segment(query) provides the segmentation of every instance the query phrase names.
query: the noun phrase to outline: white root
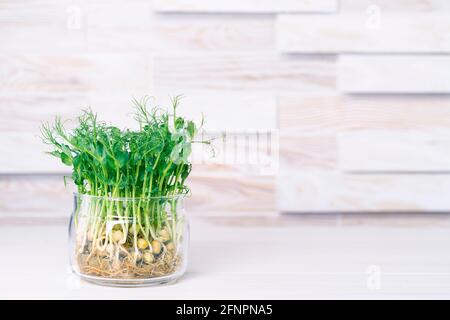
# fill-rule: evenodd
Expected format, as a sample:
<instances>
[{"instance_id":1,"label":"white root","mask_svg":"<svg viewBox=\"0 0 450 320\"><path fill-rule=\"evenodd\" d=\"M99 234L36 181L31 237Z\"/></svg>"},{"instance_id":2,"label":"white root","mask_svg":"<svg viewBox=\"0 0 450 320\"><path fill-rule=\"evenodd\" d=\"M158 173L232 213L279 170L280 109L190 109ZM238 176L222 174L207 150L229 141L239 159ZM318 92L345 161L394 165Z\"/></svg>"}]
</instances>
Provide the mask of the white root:
<instances>
[{"instance_id":1,"label":"white root","mask_svg":"<svg viewBox=\"0 0 450 320\"><path fill-rule=\"evenodd\" d=\"M133 213L131 217L133 221L122 223L125 218L129 219L127 214L123 215L120 222L109 209L105 218L100 215L90 219L92 223L80 231L77 240L77 252L82 255L79 259L80 267L83 273L108 277L152 277L161 276L173 272L180 266L182 257L178 254L180 241L181 241L184 228L184 219L164 218L160 230L151 224L145 225L145 229L139 223ZM80 225L86 223L80 220ZM87 243L89 247L85 252ZM84 243L83 247L79 246Z\"/></svg>"}]
</instances>

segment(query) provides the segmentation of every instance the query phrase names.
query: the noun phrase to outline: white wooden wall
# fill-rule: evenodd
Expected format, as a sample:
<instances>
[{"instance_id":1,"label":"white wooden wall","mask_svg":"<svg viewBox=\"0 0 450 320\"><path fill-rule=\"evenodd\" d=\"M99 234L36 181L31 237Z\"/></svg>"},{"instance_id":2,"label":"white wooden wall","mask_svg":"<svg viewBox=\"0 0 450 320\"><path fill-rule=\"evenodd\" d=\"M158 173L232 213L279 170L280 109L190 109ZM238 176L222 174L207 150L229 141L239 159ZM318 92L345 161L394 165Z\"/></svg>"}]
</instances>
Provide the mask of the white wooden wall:
<instances>
[{"instance_id":1,"label":"white wooden wall","mask_svg":"<svg viewBox=\"0 0 450 320\"><path fill-rule=\"evenodd\" d=\"M70 210L70 190L64 189L61 177L68 170L43 154L44 148L37 136L39 123L55 116L72 117L89 105L107 120L130 125L130 97L151 94L159 101L167 102L167 94L185 94L184 110L190 117L205 112L208 132L233 132L239 148L244 144L242 132L253 130L260 132L276 132L279 139L279 165L276 170L261 173L236 162L198 164L191 180L193 193L189 209L210 214L249 211L259 212L280 211L306 212L356 211L449 211L450 204L450 1L446 0L181 0L0 0L0 217L40 215L66 216ZM229 154L232 148L222 148Z\"/></svg>"}]
</instances>

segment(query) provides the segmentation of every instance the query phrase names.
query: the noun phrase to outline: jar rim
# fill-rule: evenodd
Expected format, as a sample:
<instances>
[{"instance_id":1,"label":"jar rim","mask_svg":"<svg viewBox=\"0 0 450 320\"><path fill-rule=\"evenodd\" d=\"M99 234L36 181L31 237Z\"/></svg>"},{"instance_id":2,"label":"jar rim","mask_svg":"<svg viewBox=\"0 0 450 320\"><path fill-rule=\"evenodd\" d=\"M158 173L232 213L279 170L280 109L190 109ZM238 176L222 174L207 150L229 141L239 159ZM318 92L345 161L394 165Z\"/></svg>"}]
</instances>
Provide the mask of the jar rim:
<instances>
[{"instance_id":1,"label":"jar rim","mask_svg":"<svg viewBox=\"0 0 450 320\"><path fill-rule=\"evenodd\" d=\"M73 194L75 198L97 199L113 201L128 201L149 200L176 200L183 199L189 195L186 194L178 194L162 196L139 197L119 197L105 196L101 196L85 194L74 192Z\"/></svg>"}]
</instances>

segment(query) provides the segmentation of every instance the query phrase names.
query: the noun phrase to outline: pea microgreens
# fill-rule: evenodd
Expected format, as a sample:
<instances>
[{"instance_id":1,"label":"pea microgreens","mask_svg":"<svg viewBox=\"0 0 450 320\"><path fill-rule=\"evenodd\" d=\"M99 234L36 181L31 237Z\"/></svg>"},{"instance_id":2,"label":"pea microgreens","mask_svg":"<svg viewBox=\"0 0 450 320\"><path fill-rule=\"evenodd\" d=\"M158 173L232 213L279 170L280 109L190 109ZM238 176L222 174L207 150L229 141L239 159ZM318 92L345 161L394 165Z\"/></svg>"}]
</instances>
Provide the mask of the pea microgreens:
<instances>
[{"instance_id":1,"label":"pea microgreens","mask_svg":"<svg viewBox=\"0 0 450 320\"><path fill-rule=\"evenodd\" d=\"M196 142L210 143L206 141L193 141L200 128L193 122L176 115L180 100L179 96L172 99L172 113L159 108L148 109L148 97L133 101L135 108L135 119L139 122L140 129L135 131L128 129L122 130L98 120L97 115L90 110L85 110L78 120L78 126L70 133L65 128L64 123L58 116L52 124L46 123L41 126L41 131L44 142L54 147L49 153L58 158L66 165L72 167L72 179L78 189L78 193L98 196L121 197L145 197L164 196L189 193L189 189L185 182L193 167L188 159L191 152L191 145Z\"/></svg>"},{"instance_id":2,"label":"pea microgreens","mask_svg":"<svg viewBox=\"0 0 450 320\"><path fill-rule=\"evenodd\" d=\"M48 154L60 159L63 164L72 167L72 179L78 190L76 197L76 205L72 221L76 227L76 257L81 271L89 275L132 277L151 277L173 273L181 264L182 258L183 234L186 226L184 216L178 214L182 196L190 192L186 180L191 172L192 166L188 159L194 142L209 144L209 141L198 141L194 140L204 121L198 127L194 122L177 115L180 97L172 98L172 110L168 111L160 108L147 108L149 99L133 100L135 111L135 119L139 125L138 130L121 129L98 120L97 115L90 110L85 110L77 120L77 126L72 130L67 130L64 121L57 117L53 123L45 123L40 127L43 141L54 148Z\"/></svg>"}]
</instances>

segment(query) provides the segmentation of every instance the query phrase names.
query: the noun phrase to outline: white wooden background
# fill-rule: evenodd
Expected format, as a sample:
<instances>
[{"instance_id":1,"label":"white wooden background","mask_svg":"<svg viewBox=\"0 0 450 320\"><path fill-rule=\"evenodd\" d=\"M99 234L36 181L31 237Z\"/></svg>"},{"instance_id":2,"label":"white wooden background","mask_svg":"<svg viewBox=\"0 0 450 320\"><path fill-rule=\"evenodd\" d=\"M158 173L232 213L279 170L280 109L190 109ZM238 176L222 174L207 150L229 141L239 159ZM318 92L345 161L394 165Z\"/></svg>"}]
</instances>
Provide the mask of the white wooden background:
<instances>
[{"instance_id":1,"label":"white wooden background","mask_svg":"<svg viewBox=\"0 0 450 320\"><path fill-rule=\"evenodd\" d=\"M205 112L210 134L228 131L228 140L238 144L227 148L218 141L224 159L255 137L254 133L276 133L276 150L254 150L260 156L270 158L279 148L279 165L272 171L251 170L247 164L234 161L213 161L197 166L191 179L193 194L189 207L192 211L206 213L291 211L296 212L371 211L450 211L450 1L445 0L159 0L0 0L0 218L37 216L67 216L70 210L70 190L64 188L61 176L68 170L41 152L45 149L37 136L39 123L55 116L72 117L89 105L107 120L129 125L130 97L149 94L166 103L168 94L185 94L184 111L191 117Z\"/></svg>"}]
</instances>

